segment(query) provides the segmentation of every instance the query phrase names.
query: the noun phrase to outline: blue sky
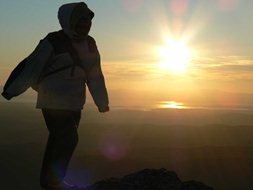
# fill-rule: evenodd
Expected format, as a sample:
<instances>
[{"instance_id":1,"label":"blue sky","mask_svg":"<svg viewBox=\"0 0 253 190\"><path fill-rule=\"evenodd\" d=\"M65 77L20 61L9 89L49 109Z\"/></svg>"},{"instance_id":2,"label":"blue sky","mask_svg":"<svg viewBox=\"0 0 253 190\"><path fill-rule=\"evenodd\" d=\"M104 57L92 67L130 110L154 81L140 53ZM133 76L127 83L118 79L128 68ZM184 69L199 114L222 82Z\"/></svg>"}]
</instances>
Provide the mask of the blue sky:
<instances>
[{"instance_id":1,"label":"blue sky","mask_svg":"<svg viewBox=\"0 0 253 190\"><path fill-rule=\"evenodd\" d=\"M159 23L159 14L164 14L167 18L169 23L174 17L180 17L183 21L186 27L193 27L199 23L204 25L195 37L194 42L200 44L209 42L218 45L220 41L228 40L234 43L234 53L251 55L251 49L253 41L251 37L253 30L251 19L253 18L253 14L251 10L253 2L249 0L188 0L188 9L184 15L180 16L176 15L169 6L171 1L167 0L108 0L104 1L98 0L87 0L86 2L89 6L96 14L94 21L94 25L91 33L96 37L106 53L105 57L113 59L115 49L124 48L128 40L137 40L148 43L155 43L159 42L159 30L155 23ZM6 52L11 55L11 50L21 56L30 51L40 38L49 32L59 28L57 17L57 12L58 8L61 4L75 1L61 1L57 0L51 1L47 0L43 1L33 0L11 1L2 1L0 3L1 18L0 16L1 29L0 33L1 37L1 52ZM233 8L227 10L223 8L219 7L219 1L230 2L237 2ZM20 51L20 47L25 47L25 52ZM13 43L16 43L14 48ZM136 6L137 8L130 8ZM192 26L186 24L190 23Z\"/></svg>"}]
</instances>

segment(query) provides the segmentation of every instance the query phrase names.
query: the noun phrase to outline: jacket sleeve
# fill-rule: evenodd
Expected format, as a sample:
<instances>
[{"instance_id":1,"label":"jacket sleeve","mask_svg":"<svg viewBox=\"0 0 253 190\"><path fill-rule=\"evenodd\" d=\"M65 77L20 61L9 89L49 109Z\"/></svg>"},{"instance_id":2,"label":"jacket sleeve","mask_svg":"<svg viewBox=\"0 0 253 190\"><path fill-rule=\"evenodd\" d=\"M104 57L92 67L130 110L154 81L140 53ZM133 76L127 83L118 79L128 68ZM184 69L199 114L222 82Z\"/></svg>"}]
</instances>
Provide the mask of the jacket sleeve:
<instances>
[{"instance_id":1,"label":"jacket sleeve","mask_svg":"<svg viewBox=\"0 0 253 190\"><path fill-rule=\"evenodd\" d=\"M109 100L104 77L102 71L100 61L100 57L98 52L98 57L97 61L93 64L92 68L87 73L87 85L94 101L97 107L102 109L108 106L109 104Z\"/></svg>"},{"instance_id":2,"label":"jacket sleeve","mask_svg":"<svg viewBox=\"0 0 253 190\"><path fill-rule=\"evenodd\" d=\"M53 48L49 41L46 39L44 39L40 41L40 42L33 52L26 58L26 62L23 70L22 71L8 87L8 88L4 90L3 95L4 93L5 98L10 99L14 97L19 95L28 89L31 85L36 83L45 65L49 59L53 52Z\"/></svg>"}]
</instances>

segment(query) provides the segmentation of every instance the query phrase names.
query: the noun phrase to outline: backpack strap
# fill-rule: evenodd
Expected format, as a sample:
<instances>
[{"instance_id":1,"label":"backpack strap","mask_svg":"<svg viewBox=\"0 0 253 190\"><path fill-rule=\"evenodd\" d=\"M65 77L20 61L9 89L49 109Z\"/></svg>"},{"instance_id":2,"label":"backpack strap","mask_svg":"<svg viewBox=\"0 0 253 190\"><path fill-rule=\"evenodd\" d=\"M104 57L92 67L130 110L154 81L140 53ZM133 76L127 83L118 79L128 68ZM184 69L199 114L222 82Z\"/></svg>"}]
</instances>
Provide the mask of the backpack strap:
<instances>
[{"instance_id":1,"label":"backpack strap","mask_svg":"<svg viewBox=\"0 0 253 190\"><path fill-rule=\"evenodd\" d=\"M54 52L57 54L65 52L69 52L70 55L73 61L73 64L68 65L49 72L44 74L39 78L38 83L38 84L44 79L47 77L59 72L67 69L72 68L71 73L71 77L72 75L73 77L76 66L80 67L85 73L86 76L87 76L88 71L87 70L81 63L81 60L77 52L73 46L70 40L66 34L61 30L60 31L51 33L49 33L46 37L50 42L54 48ZM92 37L88 36L87 40L89 51L89 52L93 52L97 51L97 49L95 41ZM48 65L49 64L47 64L44 69L45 70ZM86 81L87 81L87 77L86 77Z\"/></svg>"},{"instance_id":2,"label":"backpack strap","mask_svg":"<svg viewBox=\"0 0 253 190\"><path fill-rule=\"evenodd\" d=\"M73 46L71 42L72 41L67 42L70 43L65 47L67 47L67 51L69 52L71 57L73 61L73 66L71 72L71 76L75 75L74 74L74 73L76 66L80 67L85 73L86 79L87 82L87 73L88 73L90 69L85 68L81 63L82 62L76 50ZM88 36L87 39L88 46L89 52L93 52L97 51L97 49L95 41L92 37Z\"/></svg>"}]
</instances>

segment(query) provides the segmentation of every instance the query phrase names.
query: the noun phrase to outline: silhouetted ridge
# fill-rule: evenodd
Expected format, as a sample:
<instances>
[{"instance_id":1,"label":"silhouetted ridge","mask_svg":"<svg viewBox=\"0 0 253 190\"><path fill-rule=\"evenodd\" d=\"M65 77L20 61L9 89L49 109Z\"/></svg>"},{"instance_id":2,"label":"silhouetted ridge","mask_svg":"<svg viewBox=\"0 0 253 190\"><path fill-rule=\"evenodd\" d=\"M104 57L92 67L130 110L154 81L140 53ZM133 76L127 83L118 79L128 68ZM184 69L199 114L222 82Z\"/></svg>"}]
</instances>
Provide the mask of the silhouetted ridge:
<instances>
[{"instance_id":1,"label":"silhouetted ridge","mask_svg":"<svg viewBox=\"0 0 253 190\"><path fill-rule=\"evenodd\" d=\"M213 188L209 187L203 183L191 180L192 181L183 182L180 180L175 172L166 170L167 169L145 169L125 176L121 178L112 178L105 180L100 181L96 183L95 184L85 188L85 190L213 190Z\"/></svg>"}]
</instances>

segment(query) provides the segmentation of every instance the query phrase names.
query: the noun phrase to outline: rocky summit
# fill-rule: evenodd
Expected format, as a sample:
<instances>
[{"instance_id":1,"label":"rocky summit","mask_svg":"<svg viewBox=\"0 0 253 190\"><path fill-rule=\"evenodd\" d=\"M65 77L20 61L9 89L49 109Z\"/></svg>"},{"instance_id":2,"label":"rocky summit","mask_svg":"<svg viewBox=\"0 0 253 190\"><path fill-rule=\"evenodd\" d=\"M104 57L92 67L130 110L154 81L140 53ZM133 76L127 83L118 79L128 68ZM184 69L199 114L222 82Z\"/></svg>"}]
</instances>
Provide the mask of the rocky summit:
<instances>
[{"instance_id":1,"label":"rocky summit","mask_svg":"<svg viewBox=\"0 0 253 190\"><path fill-rule=\"evenodd\" d=\"M85 190L214 190L213 188L206 185L200 182L196 181L193 180L184 182L180 180L175 172L166 170L167 169L145 169L125 176L121 178L111 178L104 180L98 182L92 185L85 188Z\"/></svg>"}]
</instances>

